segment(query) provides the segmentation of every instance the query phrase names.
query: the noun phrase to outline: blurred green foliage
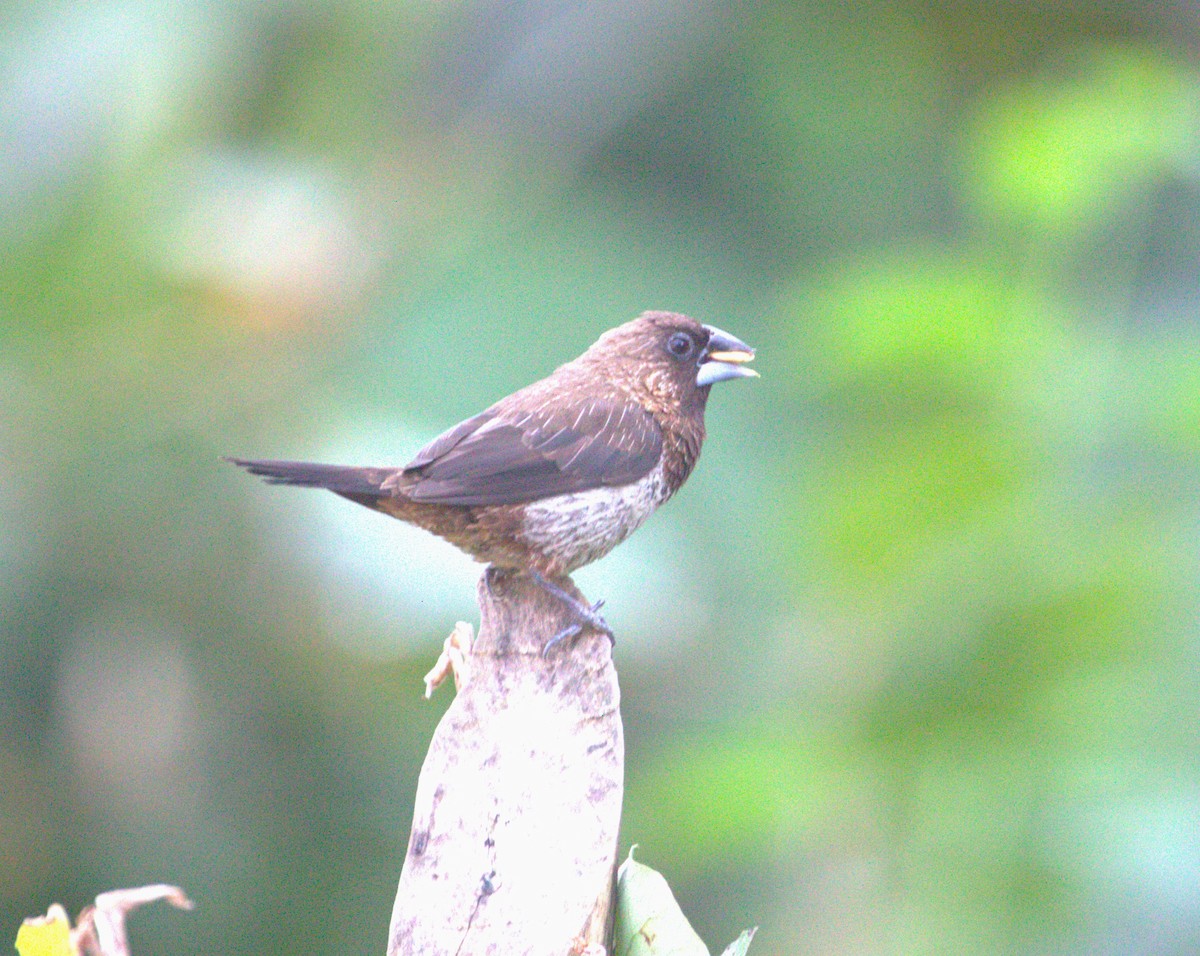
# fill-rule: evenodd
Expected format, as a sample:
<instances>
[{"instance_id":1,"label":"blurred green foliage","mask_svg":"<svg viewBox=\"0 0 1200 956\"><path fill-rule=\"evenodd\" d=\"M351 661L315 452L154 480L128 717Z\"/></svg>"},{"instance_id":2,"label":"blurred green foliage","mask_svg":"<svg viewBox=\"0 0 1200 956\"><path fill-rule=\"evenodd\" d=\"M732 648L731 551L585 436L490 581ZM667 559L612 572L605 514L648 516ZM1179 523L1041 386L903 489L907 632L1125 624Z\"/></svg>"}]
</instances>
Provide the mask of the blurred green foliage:
<instances>
[{"instance_id":1,"label":"blurred green foliage","mask_svg":"<svg viewBox=\"0 0 1200 956\"><path fill-rule=\"evenodd\" d=\"M358 953L382 947L425 745L447 698L423 704L420 679L455 618L473 618L475 566L447 546L334 498L254 484L217 460L222 453L400 464L437 431L575 355L602 331L649 307L684 310L755 343L763 379L714 394L704 461L680 497L622 549L577 577L617 626L629 756L625 835L669 881L702 938L720 940L759 924L755 953L1191 953L1200 949L1200 795L1197 544L1200 437L1200 197L1195 17L1187 7L1145 3L633 4L108 3L15 3L0 16L0 861L0 934L58 899L74 913L103 889L168 880L197 901L195 913L149 910L133 918L135 952Z\"/></svg>"}]
</instances>

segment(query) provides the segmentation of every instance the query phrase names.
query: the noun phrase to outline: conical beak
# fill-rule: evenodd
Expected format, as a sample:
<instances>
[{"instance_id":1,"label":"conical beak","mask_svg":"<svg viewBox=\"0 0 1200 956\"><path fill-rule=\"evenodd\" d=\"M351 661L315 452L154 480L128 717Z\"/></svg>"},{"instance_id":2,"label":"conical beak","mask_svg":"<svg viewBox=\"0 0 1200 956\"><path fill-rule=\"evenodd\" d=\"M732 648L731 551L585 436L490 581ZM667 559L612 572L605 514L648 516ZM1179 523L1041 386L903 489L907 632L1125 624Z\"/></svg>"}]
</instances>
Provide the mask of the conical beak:
<instances>
[{"instance_id":1,"label":"conical beak","mask_svg":"<svg viewBox=\"0 0 1200 956\"><path fill-rule=\"evenodd\" d=\"M698 386L708 386L721 381L742 377L758 377L758 373L744 365L754 358L755 351L737 338L712 326L704 326L710 335L707 347L701 357L696 382Z\"/></svg>"}]
</instances>

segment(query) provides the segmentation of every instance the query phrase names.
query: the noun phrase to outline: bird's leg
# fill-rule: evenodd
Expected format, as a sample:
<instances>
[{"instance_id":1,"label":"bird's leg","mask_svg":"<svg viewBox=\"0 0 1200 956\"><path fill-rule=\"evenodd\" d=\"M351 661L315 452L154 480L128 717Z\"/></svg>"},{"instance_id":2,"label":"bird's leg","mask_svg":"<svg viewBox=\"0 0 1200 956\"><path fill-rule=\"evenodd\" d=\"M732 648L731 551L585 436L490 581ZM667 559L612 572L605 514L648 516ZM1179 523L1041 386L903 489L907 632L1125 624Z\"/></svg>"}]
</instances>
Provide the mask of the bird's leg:
<instances>
[{"instance_id":1,"label":"bird's leg","mask_svg":"<svg viewBox=\"0 0 1200 956\"><path fill-rule=\"evenodd\" d=\"M590 605L581 601L564 589L546 578L537 571L530 568L529 572L533 580L548 593L566 604L577 616L578 620L559 631L543 648L543 657L557 644L575 637L587 626L605 634L615 646L615 638L611 628L598 612L604 603L602 599Z\"/></svg>"}]
</instances>

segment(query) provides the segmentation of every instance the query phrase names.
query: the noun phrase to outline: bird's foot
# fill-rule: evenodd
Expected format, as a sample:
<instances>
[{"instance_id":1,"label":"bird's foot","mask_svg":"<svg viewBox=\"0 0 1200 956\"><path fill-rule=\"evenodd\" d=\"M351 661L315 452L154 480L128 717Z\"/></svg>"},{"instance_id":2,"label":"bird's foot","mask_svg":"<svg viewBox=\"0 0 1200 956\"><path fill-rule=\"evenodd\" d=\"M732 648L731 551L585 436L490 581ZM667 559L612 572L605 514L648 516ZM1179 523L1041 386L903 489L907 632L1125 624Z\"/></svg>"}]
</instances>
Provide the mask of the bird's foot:
<instances>
[{"instance_id":1,"label":"bird's foot","mask_svg":"<svg viewBox=\"0 0 1200 956\"><path fill-rule=\"evenodd\" d=\"M435 665L424 678L426 699L430 698L433 692L445 679L448 674L453 675L456 691L460 691L469 681L471 668L469 657L474 638L474 629L470 623L459 621L450 635L445 639L442 651Z\"/></svg>"},{"instance_id":2,"label":"bird's foot","mask_svg":"<svg viewBox=\"0 0 1200 956\"><path fill-rule=\"evenodd\" d=\"M611 628L599 612L605 602L602 599L590 605L580 600L563 588L549 580L535 570L529 570L533 580L548 593L565 603L576 615L577 620L554 635L542 650L545 657L554 646L578 636L585 627L589 627L607 636L614 646L615 638Z\"/></svg>"}]
</instances>

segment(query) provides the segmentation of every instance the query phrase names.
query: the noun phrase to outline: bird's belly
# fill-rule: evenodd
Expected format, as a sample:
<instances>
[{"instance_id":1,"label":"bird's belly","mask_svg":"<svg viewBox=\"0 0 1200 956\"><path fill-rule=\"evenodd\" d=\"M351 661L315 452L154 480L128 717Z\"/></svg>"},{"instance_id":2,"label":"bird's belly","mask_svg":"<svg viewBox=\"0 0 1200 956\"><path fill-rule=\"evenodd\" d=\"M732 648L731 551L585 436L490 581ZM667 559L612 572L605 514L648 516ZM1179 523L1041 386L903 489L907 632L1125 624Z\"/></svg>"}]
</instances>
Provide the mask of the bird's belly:
<instances>
[{"instance_id":1,"label":"bird's belly","mask_svg":"<svg viewBox=\"0 0 1200 956\"><path fill-rule=\"evenodd\" d=\"M635 530L670 496L660 465L647 476L630 485L592 489L549 498L525 504L520 537L530 550L544 557L555 573L567 574L603 556Z\"/></svg>"}]
</instances>

